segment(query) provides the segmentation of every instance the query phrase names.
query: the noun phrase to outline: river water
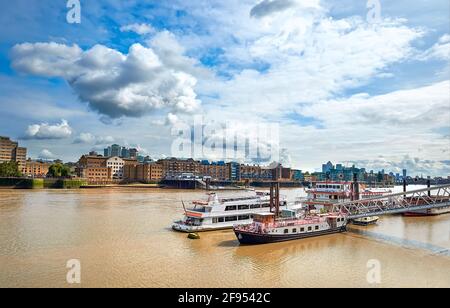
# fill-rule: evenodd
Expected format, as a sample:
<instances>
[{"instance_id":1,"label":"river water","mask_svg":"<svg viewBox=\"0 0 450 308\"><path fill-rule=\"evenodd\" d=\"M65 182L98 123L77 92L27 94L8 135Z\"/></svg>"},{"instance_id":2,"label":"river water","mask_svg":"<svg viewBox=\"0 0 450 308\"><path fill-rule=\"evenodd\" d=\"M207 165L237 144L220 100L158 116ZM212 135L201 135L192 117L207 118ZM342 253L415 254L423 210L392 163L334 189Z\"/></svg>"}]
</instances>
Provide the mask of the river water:
<instances>
[{"instance_id":1,"label":"river water","mask_svg":"<svg viewBox=\"0 0 450 308\"><path fill-rule=\"evenodd\" d=\"M341 234L260 246L240 246L232 231L202 233L200 240L188 240L185 234L173 232L169 228L172 221L181 217L183 211L180 200L190 201L205 198L205 192L147 189L112 188L85 190L0 190L0 287L74 287L66 282L67 260L78 259L81 263L81 282L80 287L450 287L450 215L416 218L397 216L384 216L377 225L366 227L352 227L351 231ZM366 278L374 259L379 265L379 285ZM291 200L304 194L302 189L282 190ZM222 192L221 196L233 195L237 192Z\"/></svg>"}]
</instances>

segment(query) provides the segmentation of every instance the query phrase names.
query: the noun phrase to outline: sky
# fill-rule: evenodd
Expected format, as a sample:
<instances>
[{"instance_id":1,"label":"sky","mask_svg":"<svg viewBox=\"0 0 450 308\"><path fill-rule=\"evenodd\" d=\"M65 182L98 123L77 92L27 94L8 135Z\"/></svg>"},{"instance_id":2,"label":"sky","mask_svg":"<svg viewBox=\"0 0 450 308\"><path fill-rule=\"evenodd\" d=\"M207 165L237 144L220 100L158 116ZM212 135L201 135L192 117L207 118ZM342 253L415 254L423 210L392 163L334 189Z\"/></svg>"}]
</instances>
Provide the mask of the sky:
<instances>
[{"instance_id":1,"label":"sky","mask_svg":"<svg viewBox=\"0 0 450 308\"><path fill-rule=\"evenodd\" d=\"M104 147L113 143L136 148L155 159L173 155L179 128L193 128L199 116L205 121L201 127L227 124L226 129L206 129L198 144L222 140L226 134L251 139L257 144L277 152L276 159L286 165L306 171L317 171L328 161L396 173L406 168L411 175L450 176L450 4L448 0L389 1L385 0L203 0L189 1L179 0L157 1L81 0L80 23L68 23L68 0L15 1L2 4L0 12L0 121L0 135L8 136L26 146L30 158L76 160L93 149L102 153ZM255 135L254 126L277 127L277 135ZM200 154L194 158L229 159L217 152L210 155Z\"/></svg>"}]
</instances>

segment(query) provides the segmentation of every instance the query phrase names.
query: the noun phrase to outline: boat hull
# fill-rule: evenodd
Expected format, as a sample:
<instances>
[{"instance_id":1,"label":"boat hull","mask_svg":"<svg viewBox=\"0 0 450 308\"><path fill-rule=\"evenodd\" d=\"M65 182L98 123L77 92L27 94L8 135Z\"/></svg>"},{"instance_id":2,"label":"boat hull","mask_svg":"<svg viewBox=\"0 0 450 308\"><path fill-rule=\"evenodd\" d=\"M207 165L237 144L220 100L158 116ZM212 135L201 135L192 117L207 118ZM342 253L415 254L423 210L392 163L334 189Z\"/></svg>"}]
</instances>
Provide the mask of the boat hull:
<instances>
[{"instance_id":1,"label":"boat hull","mask_svg":"<svg viewBox=\"0 0 450 308\"><path fill-rule=\"evenodd\" d=\"M273 243L282 242L307 238L320 236L343 232L347 231L345 225L344 227L313 232L306 233L292 234L282 235L262 234L242 231L238 230L234 230L236 236L240 243L244 245L253 245Z\"/></svg>"},{"instance_id":2,"label":"boat hull","mask_svg":"<svg viewBox=\"0 0 450 308\"><path fill-rule=\"evenodd\" d=\"M424 210L420 210L403 213L404 216L411 217L430 216L435 216L450 213L450 206L445 206L447 207L428 209Z\"/></svg>"},{"instance_id":3,"label":"boat hull","mask_svg":"<svg viewBox=\"0 0 450 308\"><path fill-rule=\"evenodd\" d=\"M352 221L352 224L362 226L374 225L375 224L379 221L377 220L372 221L365 222L359 221Z\"/></svg>"},{"instance_id":4,"label":"boat hull","mask_svg":"<svg viewBox=\"0 0 450 308\"><path fill-rule=\"evenodd\" d=\"M172 225L172 230L179 232L186 233L190 233L195 232L193 233L205 232L227 230L233 229L233 225L224 225L215 227L209 226L189 226L181 224L176 224L176 223Z\"/></svg>"}]
</instances>

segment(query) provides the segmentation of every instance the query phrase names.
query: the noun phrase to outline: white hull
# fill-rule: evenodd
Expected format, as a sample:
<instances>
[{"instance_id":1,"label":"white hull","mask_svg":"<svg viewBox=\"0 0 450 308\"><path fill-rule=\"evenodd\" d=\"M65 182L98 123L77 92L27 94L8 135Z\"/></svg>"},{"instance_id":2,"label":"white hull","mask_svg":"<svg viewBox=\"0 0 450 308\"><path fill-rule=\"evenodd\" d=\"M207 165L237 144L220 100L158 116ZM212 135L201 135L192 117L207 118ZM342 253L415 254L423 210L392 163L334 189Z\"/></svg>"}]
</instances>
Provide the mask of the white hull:
<instances>
[{"instance_id":1,"label":"white hull","mask_svg":"<svg viewBox=\"0 0 450 308\"><path fill-rule=\"evenodd\" d=\"M172 228L174 230L180 232L190 233L193 232L200 232L213 231L222 230L233 229L233 228L237 223L242 224L250 224L252 221L252 219L247 219L249 220L244 220L236 222L230 223L226 223L210 225L192 226L186 225L182 223L176 223L178 222L173 223Z\"/></svg>"}]
</instances>

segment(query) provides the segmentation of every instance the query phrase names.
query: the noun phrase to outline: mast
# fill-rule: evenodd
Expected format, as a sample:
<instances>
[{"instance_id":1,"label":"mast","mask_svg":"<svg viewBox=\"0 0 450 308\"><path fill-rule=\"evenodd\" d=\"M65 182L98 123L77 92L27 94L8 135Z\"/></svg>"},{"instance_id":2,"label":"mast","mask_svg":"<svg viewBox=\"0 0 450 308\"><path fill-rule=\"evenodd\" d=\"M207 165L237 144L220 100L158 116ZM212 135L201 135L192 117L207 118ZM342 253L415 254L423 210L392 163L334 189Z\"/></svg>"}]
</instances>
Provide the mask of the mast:
<instances>
[{"instance_id":1,"label":"mast","mask_svg":"<svg viewBox=\"0 0 450 308\"><path fill-rule=\"evenodd\" d=\"M270 185L270 211L273 213L275 210L275 216L277 217L279 216L280 204L280 184L277 180L277 182L271 182Z\"/></svg>"}]
</instances>

